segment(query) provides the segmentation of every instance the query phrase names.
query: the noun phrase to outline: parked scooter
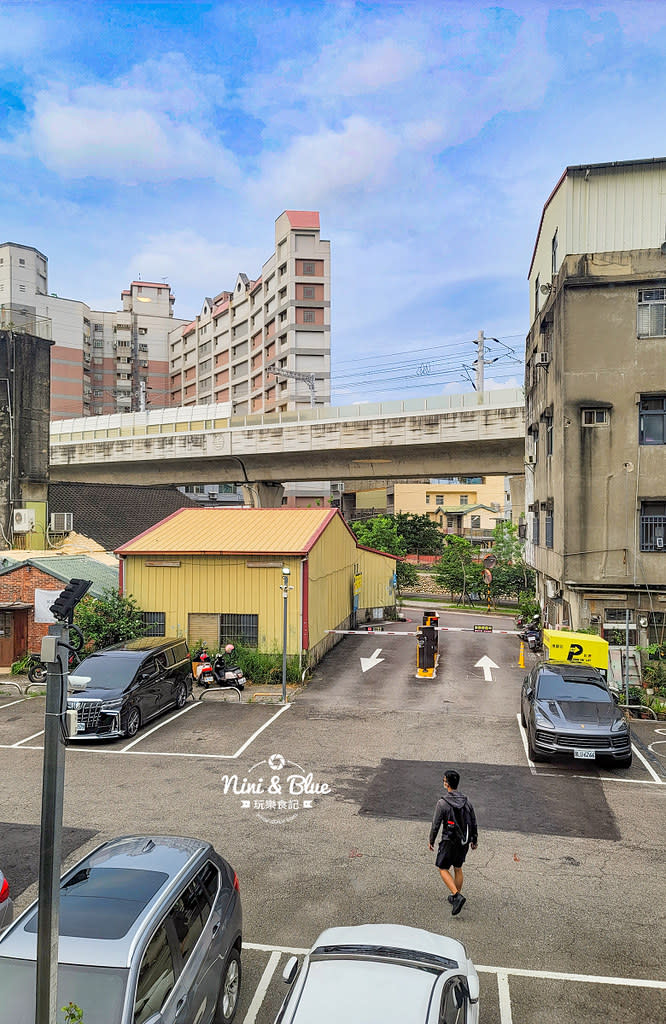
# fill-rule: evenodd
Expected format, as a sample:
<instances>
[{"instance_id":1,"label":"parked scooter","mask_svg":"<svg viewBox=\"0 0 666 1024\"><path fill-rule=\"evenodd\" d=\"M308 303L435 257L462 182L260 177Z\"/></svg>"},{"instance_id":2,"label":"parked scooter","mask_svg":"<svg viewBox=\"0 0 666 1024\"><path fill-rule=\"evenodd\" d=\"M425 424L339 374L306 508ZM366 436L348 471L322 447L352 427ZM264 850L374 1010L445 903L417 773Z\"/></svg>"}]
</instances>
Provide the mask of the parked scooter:
<instances>
[{"instance_id":1,"label":"parked scooter","mask_svg":"<svg viewBox=\"0 0 666 1024\"><path fill-rule=\"evenodd\" d=\"M540 616L537 612L519 634L519 638L527 644L529 650L535 653L543 651L543 644L542 631L540 623Z\"/></svg>"},{"instance_id":2,"label":"parked scooter","mask_svg":"<svg viewBox=\"0 0 666 1024\"><path fill-rule=\"evenodd\" d=\"M207 649L206 645L202 644L200 648L192 655L192 672L196 683L205 688L215 685L216 681L214 676L213 669Z\"/></svg>"},{"instance_id":3,"label":"parked scooter","mask_svg":"<svg viewBox=\"0 0 666 1024\"><path fill-rule=\"evenodd\" d=\"M213 672L216 684L220 686L233 686L240 690L244 689L246 681L243 671L239 666L231 664L234 648L234 644L227 644L223 650L218 653L213 662Z\"/></svg>"}]
</instances>

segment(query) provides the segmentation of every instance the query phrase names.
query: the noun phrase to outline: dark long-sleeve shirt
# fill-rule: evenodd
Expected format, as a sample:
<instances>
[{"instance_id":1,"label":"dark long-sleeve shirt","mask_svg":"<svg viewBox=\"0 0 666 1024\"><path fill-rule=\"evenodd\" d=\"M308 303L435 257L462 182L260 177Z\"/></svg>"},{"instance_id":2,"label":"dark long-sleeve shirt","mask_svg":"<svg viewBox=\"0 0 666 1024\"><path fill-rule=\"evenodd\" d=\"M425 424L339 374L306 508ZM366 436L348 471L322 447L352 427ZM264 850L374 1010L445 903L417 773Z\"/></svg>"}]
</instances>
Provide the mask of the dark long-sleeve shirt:
<instances>
[{"instance_id":1,"label":"dark long-sleeve shirt","mask_svg":"<svg viewBox=\"0 0 666 1024\"><path fill-rule=\"evenodd\" d=\"M478 838L477 822L473 806L465 796L457 791L447 792L438 800L433 817L430 831L429 844L434 845L440 826L442 830L442 839L458 839L458 835L454 816L452 812L452 808L461 809L466 802L470 811L471 822L469 842L477 844Z\"/></svg>"}]
</instances>

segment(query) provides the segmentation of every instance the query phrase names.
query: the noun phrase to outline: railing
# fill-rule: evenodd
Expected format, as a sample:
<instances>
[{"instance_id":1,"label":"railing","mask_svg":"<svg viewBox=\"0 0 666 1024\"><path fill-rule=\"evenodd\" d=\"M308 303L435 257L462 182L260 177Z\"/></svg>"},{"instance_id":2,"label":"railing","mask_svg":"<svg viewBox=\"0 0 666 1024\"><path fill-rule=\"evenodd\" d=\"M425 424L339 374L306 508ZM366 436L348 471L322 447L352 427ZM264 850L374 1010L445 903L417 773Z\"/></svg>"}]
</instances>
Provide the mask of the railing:
<instances>
[{"instance_id":1,"label":"railing","mask_svg":"<svg viewBox=\"0 0 666 1024\"><path fill-rule=\"evenodd\" d=\"M640 551L666 551L666 516L648 516L642 515L640 518Z\"/></svg>"},{"instance_id":2,"label":"railing","mask_svg":"<svg viewBox=\"0 0 666 1024\"><path fill-rule=\"evenodd\" d=\"M51 444L180 433L206 432L217 429L267 427L324 422L362 420L413 415L500 408L524 409L524 395L521 388L489 391L480 395L475 392L380 402L357 403L345 406L320 406L274 413L233 414L231 402L158 409L140 413L120 413L103 416L52 421L51 426Z\"/></svg>"}]
</instances>

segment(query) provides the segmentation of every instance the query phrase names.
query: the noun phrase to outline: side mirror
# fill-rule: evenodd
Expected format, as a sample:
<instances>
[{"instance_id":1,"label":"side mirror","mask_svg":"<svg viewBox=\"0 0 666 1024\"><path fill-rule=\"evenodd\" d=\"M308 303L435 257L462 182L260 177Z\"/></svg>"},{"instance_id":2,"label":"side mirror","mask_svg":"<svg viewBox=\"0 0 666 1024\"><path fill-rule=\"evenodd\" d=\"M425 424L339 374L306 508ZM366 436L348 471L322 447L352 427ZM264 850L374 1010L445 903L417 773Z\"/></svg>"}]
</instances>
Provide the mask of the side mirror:
<instances>
[{"instance_id":1,"label":"side mirror","mask_svg":"<svg viewBox=\"0 0 666 1024\"><path fill-rule=\"evenodd\" d=\"M284 982L287 984L291 984L294 980L298 972L298 959L296 956L292 956L287 962L284 969L282 977Z\"/></svg>"},{"instance_id":2,"label":"side mirror","mask_svg":"<svg viewBox=\"0 0 666 1024\"><path fill-rule=\"evenodd\" d=\"M528 700L531 700L533 696L534 691L530 686L526 691L526 696Z\"/></svg>"}]
</instances>

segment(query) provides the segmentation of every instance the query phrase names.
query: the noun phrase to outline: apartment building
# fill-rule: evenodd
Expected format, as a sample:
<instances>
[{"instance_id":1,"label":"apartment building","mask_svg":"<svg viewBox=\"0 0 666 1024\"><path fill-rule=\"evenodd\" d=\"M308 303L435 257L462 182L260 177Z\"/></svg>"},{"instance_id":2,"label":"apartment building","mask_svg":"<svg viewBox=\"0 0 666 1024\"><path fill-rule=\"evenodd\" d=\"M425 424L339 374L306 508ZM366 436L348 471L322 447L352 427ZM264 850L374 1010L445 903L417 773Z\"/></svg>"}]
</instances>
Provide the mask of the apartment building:
<instances>
[{"instance_id":1,"label":"apartment building","mask_svg":"<svg viewBox=\"0 0 666 1024\"><path fill-rule=\"evenodd\" d=\"M578 628L598 623L606 636L618 630L624 633L628 612L631 644L665 641L666 606L666 158L567 167L544 206L529 273L531 325L526 344L526 557L536 570L539 595L548 625Z\"/></svg>"},{"instance_id":2,"label":"apartment building","mask_svg":"<svg viewBox=\"0 0 666 1024\"><path fill-rule=\"evenodd\" d=\"M173 317L174 297L168 284L134 281L121 295L122 309L114 312L96 311L81 300L63 298L48 291L48 261L46 256L33 247L8 242L0 245L0 326L18 326L33 334L50 337L54 342L51 352L51 415L52 419L138 410L149 404L157 407L170 404L170 387L167 334L174 327L187 322Z\"/></svg>"},{"instance_id":3,"label":"apartment building","mask_svg":"<svg viewBox=\"0 0 666 1024\"><path fill-rule=\"evenodd\" d=\"M231 402L235 415L290 410L315 404L330 405L330 242L321 239L319 213L312 211L284 211L275 222L275 250L263 266L259 278L253 279L239 272L232 289L204 299L200 314L191 322L174 328L169 335L170 395L172 405L190 405L203 402Z\"/></svg>"}]
</instances>

